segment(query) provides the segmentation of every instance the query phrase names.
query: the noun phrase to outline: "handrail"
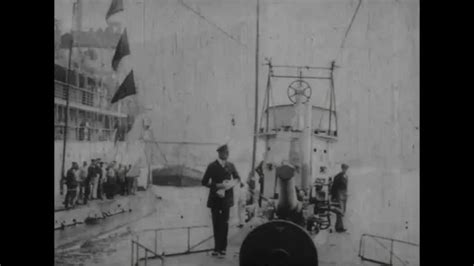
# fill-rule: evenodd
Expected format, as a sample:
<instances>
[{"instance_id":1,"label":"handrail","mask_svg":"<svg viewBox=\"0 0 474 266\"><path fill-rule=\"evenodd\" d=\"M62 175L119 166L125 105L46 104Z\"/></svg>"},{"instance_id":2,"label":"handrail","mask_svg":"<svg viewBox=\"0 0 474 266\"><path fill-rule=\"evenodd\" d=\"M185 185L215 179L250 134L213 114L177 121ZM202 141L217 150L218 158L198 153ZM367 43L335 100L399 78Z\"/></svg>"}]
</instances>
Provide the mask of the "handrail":
<instances>
[{"instance_id":1,"label":"handrail","mask_svg":"<svg viewBox=\"0 0 474 266\"><path fill-rule=\"evenodd\" d=\"M100 128L94 127L86 127L71 125L66 126L62 123L54 124L55 132L55 139L62 139L61 136L63 135L57 135L64 130L68 130L72 134L68 134L68 139L83 141L104 141L106 140L113 141L113 134L117 129Z\"/></svg>"},{"instance_id":2,"label":"handrail","mask_svg":"<svg viewBox=\"0 0 474 266\"><path fill-rule=\"evenodd\" d=\"M92 88L92 90L89 90L85 88L82 88L78 86L71 84L69 84L69 88L70 88L81 91L88 93L94 94L94 95L99 94L101 93L97 92L97 88ZM63 86L67 86L68 84L64 82L58 80L54 80L54 82L58 84ZM110 97L109 97L107 98L112 98Z\"/></svg>"},{"instance_id":3,"label":"handrail","mask_svg":"<svg viewBox=\"0 0 474 266\"><path fill-rule=\"evenodd\" d=\"M62 81L54 80L55 84L55 98L64 99L67 97L66 90L70 91L69 99L73 102L93 107L99 107L103 101L109 102L113 98L103 89L105 91L99 91L97 86L89 89L77 86L73 84L68 85Z\"/></svg>"},{"instance_id":4,"label":"handrail","mask_svg":"<svg viewBox=\"0 0 474 266\"><path fill-rule=\"evenodd\" d=\"M105 128L95 127L87 126L89 127L81 126L68 125L67 127L69 128L82 129L95 130L104 131L108 131L112 132L116 130L116 129ZM65 127L65 124L63 123L55 123L54 126L57 127Z\"/></svg>"},{"instance_id":5,"label":"handrail","mask_svg":"<svg viewBox=\"0 0 474 266\"><path fill-rule=\"evenodd\" d=\"M143 245L138 242L138 238L137 241L136 241L132 239L131 242L131 266L138 265L139 260L141 260L139 257L139 248L143 249L145 252L145 259L144 257L145 262L145 266L147 265L149 257L148 256L148 252L149 252L155 256L151 257L150 258L150 259L154 259L157 258L161 260L163 266L164 262L164 255L161 255ZM136 263L135 265L134 256L134 248L136 245L136 255L135 260L136 258Z\"/></svg>"},{"instance_id":6,"label":"handrail","mask_svg":"<svg viewBox=\"0 0 474 266\"><path fill-rule=\"evenodd\" d=\"M392 241L397 242L411 245L415 246L419 246L419 244L414 243L406 241L395 239L390 238L386 237L379 236L371 234L364 233L361 237L368 236L375 238L378 238L386 240L394 240Z\"/></svg>"},{"instance_id":7,"label":"handrail","mask_svg":"<svg viewBox=\"0 0 474 266\"><path fill-rule=\"evenodd\" d=\"M176 227L158 228L152 228L144 229L136 232L139 233L154 231L159 231L174 230L190 228L204 228L211 227L208 225L199 225L195 226L186 226Z\"/></svg>"},{"instance_id":8,"label":"handrail","mask_svg":"<svg viewBox=\"0 0 474 266\"><path fill-rule=\"evenodd\" d=\"M407 263L393 252L393 244L394 242L415 246L419 246L419 244L417 244L410 242L391 238L364 233L361 236L359 247L359 252L358 256L363 260L379 263L386 265L393 265L392 263L393 257L394 257L404 265ZM378 244L384 248L384 249L389 250L389 248L384 245L378 240L376 239L381 239L385 240L390 241L390 260L388 263L369 258L368 258L363 255L366 253L361 251L365 251L365 246L362 246L363 241L364 237L370 237L375 240Z\"/></svg>"},{"instance_id":9,"label":"handrail","mask_svg":"<svg viewBox=\"0 0 474 266\"><path fill-rule=\"evenodd\" d=\"M153 254L158 257L163 258L163 256L156 253L152 250L146 247L138 242L134 240L132 240L133 243L142 248L148 252L152 253Z\"/></svg>"},{"instance_id":10,"label":"handrail","mask_svg":"<svg viewBox=\"0 0 474 266\"><path fill-rule=\"evenodd\" d=\"M134 234L137 235L137 241L132 241L132 266L134 262L133 257L133 243L137 243L137 247L141 247L145 248L145 258L138 258L138 248L136 252L136 257L137 261L145 259L145 266L147 260L150 259L159 258L163 261L165 257L170 256L182 255L201 252L206 252L212 250L211 248L207 249L197 250L193 250L197 247L207 241L214 237L212 235L197 243L192 246L190 244L190 234L191 229L196 228L209 228L209 225L199 225L195 226L186 226L176 227L158 228L152 229L152 228L140 230ZM187 229L187 248L185 252L169 253L165 254L165 251L160 256L157 251L158 232L162 231L179 230L182 229ZM146 233L148 232L154 232L154 249L155 249L152 253L155 257L147 257L147 250L152 251L138 242L138 234L142 233Z\"/></svg>"}]
</instances>

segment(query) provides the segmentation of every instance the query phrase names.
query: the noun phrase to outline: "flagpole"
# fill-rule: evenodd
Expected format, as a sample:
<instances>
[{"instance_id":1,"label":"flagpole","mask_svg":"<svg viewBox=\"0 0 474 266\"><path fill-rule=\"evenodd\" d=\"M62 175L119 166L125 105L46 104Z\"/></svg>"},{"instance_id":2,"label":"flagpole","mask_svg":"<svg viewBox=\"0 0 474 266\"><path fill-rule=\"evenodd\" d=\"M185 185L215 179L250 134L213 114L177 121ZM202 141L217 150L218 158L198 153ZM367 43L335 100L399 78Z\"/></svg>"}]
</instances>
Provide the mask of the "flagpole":
<instances>
[{"instance_id":1,"label":"flagpole","mask_svg":"<svg viewBox=\"0 0 474 266\"><path fill-rule=\"evenodd\" d=\"M69 47L68 66L66 75L65 79L66 87L66 104L65 119L65 123L63 135L63 143L62 166L62 175L60 181L60 193L62 196L63 192L63 179L65 175L65 162L66 150L67 140L68 124L69 104L69 89L70 91L69 75L71 70L71 66L72 52L74 40L73 34L75 13L77 5L77 0L73 3L73 12L72 17L71 32L70 34L71 38Z\"/></svg>"}]
</instances>

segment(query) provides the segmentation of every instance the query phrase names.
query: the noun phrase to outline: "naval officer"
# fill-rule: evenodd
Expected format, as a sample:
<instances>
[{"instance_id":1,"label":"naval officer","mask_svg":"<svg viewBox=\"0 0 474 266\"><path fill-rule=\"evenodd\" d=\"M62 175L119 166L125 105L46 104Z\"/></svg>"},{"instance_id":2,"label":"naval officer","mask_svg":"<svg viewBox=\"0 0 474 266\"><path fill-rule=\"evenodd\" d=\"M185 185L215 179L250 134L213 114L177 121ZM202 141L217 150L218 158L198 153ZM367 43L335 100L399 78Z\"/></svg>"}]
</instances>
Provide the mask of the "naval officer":
<instances>
[{"instance_id":1,"label":"naval officer","mask_svg":"<svg viewBox=\"0 0 474 266\"><path fill-rule=\"evenodd\" d=\"M202 184L210 189L207 203L207 207L211 209L215 246L212 255L215 256L224 256L226 253L228 229L229 225L229 210L234 204L233 186L240 183L240 177L233 163L227 161L229 154L229 149L227 143L217 148L218 157L215 161L209 164L202 179Z\"/></svg>"},{"instance_id":2,"label":"naval officer","mask_svg":"<svg viewBox=\"0 0 474 266\"><path fill-rule=\"evenodd\" d=\"M344 226L343 222L343 218L342 218L346 211L347 195L347 188L348 180L347 171L349 167L348 165L343 163L341 166L341 172L334 177L334 181L332 185L331 190L332 201L338 203L341 210L340 212L336 212L336 221L335 228L336 232L340 232L341 233L347 231L347 230Z\"/></svg>"}]
</instances>

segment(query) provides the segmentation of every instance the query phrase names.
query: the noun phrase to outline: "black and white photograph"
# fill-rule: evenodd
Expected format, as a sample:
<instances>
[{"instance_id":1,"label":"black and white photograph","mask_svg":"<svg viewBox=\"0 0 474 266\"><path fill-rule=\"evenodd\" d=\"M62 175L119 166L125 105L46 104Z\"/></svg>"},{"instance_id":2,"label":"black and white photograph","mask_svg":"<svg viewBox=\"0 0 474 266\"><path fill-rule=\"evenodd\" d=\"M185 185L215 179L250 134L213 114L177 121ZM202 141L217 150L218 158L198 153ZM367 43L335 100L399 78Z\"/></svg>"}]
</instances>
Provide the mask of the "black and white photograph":
<instances>
[{"instance_id":1,"label":"black and white photograph","mask_svg":"<svg viewBox=\"0 0 474 266\"><path fill-rule=\"evenodd\" d=\"M114 265L219 266L295 265L328 266L373 265L420 266L420 0L54 0L54 265Z\"/></svg>"}]
</instances>

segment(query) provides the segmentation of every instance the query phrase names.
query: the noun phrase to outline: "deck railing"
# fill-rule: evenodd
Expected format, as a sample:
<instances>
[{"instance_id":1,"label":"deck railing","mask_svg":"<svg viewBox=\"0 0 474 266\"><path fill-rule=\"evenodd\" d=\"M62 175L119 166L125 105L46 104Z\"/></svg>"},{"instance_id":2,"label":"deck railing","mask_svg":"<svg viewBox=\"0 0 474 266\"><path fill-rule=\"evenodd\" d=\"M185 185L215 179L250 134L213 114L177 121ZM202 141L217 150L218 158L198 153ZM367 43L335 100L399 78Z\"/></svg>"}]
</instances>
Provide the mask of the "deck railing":
<instances>
[{"instance_id":1,"label":"deck railing","mask_svg":"<svg viewBox=\"0 0 474 266\"><path fill-rule=\"evenodd\" d=\"M140 260L144 260L144 265L147 266L148 262L149 259L158 259L161 261L161 265L164 265L164 256L156 253L156 252L150 249L139 243L137 238L137 241L133 240L131 240L131 264L132 266L139 265ZM140 259L139 255L141 250L145 251L144 252L144 258ZM152 254L153 256L149 258L148 255L148 253Z\"/></svg>"},{"instance_id":2,"label":"deck railing","mask_svg":"<svg viewBox=\"0 0 474 266\"><path fill-rule=\"evenodd\" d=\"M114 141L114 135L115 129L95 128L90 128L92 127L87 128L78 126L68 126L67 138L68 140L85 141ZM62 140L64 137L65 124L55 124L55 140Z\"/></svg>"},{"instance_id":3,"label":"deck railing","mask_svg":"<svg viewBox=\"0 0 474 266\"><path fill-rule=\"evenodd\" d=\"M69 98L70 102L77 103L82 105L94 107L102 109L106 107L111 111L118 112L118 105L114 105L110 106L108 103L110 102L111 98L98 92L97 89L93 88L87 89L78 87L74 85L69 85ZM55 97L61 99L66 100L67 92L67 84L58 80L54 80L55 84Z\"/></svg>"},{"instance_id":4,"label":"deck railing","mask_svg":"<svg viewBox=\"0 0 474 266\"><path fill-rule=\"evenodd\" d=\"M145 261L146 266L147 261L151 259L160 259L163 265L165 257L173 256L190 254L195 253L206 252L214 249L210 248L195 249L200 246L207 241L213 238L213 235L206 238L191 246L191 233L192 229L201 228L210 228L210 225L199 225L197 226L192 226L174 227L151 229L147 229L140 231L136 233L136 240L132 240L132 257L131 261L133 266L138 265L138 262ZM158 233L164 231L171 231L174 230L186 230L187 234L187 245L185 251L179 252L167 253L163 251L159 255L158 246ZM147 234L145 235L153 234L154 238L153 240L154 244L154 248L152 249L145 247L140 241L139 234ZM145 256L143 257L139 256L138 248L145 250ZM148 257L148 253L152 254L153 256ZM135 251L135 257L133 252Z\"/></svg>"},{"instance_id":5,"label":"deck railing","mask_svg":"<svg viewBox=\"0 0 474 266\"><path fill-rule=\"evenodd\" d=\"M394 258L397 263L405 266L410 264L407 260L400 258L400 254L396 254L393 250L394 250L394 243L399 243L405 245L409 245L413 247L419 247L419 245L414 243L409 242L380 236L369 234L362 234L360 241L359 249L359 253L358 255L362 260L381 264L382 265L387 265L391 266L394 265ZM378 245L384 249L389 251L389 261L384 261L371 257L366 257L365 240L368 238L373 239ZM390 248L383 244L381 240L390 241Z\"/></svg>"}]
</instances>

